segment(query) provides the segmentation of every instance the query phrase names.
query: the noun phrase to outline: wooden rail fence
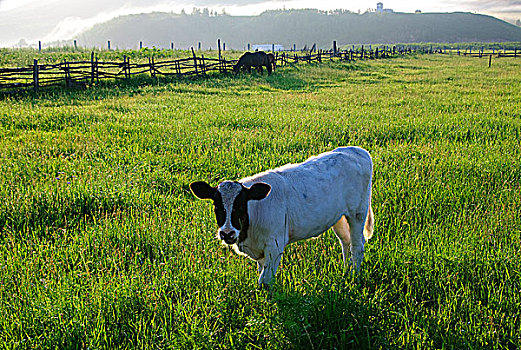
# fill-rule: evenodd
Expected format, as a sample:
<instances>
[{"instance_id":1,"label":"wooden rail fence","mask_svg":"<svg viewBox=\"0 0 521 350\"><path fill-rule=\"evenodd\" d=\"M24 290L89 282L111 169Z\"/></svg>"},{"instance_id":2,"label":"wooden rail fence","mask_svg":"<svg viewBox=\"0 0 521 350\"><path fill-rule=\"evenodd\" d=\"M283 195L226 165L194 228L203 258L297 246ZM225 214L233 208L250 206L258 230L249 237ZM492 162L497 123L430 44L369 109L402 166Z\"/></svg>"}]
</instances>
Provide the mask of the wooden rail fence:
<instances>
[{"instance_id":1,"label":"wooden rail fence","mask_svg":"<svg viewBox=\"0 0 521 350\"><path fill-rule=\"evenodd\" d=\"M156 60L152 57L148 58L148 62L131 62L129 58L125 56L122 62L113 62L99 60L92 51L90 60L80 61L65 61L54 64L41 64L35 59L32 66L12 68L0 68L0 94L7 94L30 90L38 90L43 87L60 86L71 87L93 85L103 80L127 80L138 75L148 75L152 77L167 76L182 77L198 75L205 75L211 72L225 73L232 71L237 60L228 60L223 57L215 58L206 57L202 54L198 57L192 48L192 57L172 60ZM282 66L290 64L344 60L351 61L362 59L378 59L407 54L416 51L411 49L392 47L376 48L368 50L363 47L347 50L321 50L310 52L275 52L277 66Z\"/></svg>"},{"instance_id":2,"label":"wooden rail fence","mask_svg":"<svg viewBox=\"0 0 521 350\"><path fill-rule=\"evenodd\" d=\"M491 55L498 58L503 57L521 57L521 51L516 48L512 50L484 50L485 49L477 50L464 50L466 51L460 50L453 50L449 53L460 55L474 57L488 57Z\"/></svg>"}]
</instances>

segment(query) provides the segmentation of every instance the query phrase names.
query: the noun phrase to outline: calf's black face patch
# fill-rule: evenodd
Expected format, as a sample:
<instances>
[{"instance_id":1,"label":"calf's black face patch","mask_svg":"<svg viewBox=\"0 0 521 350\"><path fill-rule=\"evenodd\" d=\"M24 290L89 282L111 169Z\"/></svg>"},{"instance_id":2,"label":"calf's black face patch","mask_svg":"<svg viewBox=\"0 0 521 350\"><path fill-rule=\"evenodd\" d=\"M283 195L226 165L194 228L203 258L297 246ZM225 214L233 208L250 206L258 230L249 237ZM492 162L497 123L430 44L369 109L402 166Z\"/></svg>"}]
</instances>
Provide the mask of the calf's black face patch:
<instances>
[{"instance_id":1,"label":"calf's black face patch","mask_svg":"<svg viewBox=\"0 0 521 350\"><path fill-rule=\"evenodd\" d=\"M249 189L238 182L224 181L217 187L213 187L204 182L195 182L189 185L192 191L199 199L212 199L214 204L214 210L220 231L227 232L234 231L239 232L238 237L224 239L229 244L245 241L249 224L248 209L247 205L249 200L260 200L266 197L271 190L271 186L265 183L255 183Z\"/></svg>"}]
</instances>

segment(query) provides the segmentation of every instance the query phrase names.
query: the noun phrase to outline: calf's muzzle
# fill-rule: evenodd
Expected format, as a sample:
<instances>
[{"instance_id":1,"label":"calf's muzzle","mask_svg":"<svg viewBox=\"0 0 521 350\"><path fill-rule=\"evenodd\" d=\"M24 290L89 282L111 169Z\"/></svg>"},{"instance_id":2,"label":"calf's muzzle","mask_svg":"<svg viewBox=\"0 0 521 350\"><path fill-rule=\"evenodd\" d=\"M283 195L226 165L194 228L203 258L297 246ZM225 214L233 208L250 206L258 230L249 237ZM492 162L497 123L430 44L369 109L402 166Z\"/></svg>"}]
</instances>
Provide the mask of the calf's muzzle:
<instances>
[{"instance_id":1,"label":"calf's muzzle","mask_svg":"<svg viewBox=\"0 0 521 350\"><path fill-rule=\"evenodd\" d=\"M235 243L236 243L237 239L238 236L236 231L232 229L230 230L219 230L218 234L220 239L224 241L227 244L231 245Z\"/></svg>"}]
</instances>

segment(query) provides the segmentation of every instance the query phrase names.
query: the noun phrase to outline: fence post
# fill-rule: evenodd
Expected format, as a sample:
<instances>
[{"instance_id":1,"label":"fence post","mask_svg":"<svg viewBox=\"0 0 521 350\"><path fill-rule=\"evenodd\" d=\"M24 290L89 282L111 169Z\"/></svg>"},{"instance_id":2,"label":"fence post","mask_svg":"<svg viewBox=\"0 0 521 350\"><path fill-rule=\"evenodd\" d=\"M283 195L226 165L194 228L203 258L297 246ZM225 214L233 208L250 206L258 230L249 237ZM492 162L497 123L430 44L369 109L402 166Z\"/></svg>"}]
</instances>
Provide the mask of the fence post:
<instances>
[{"instance_id":1,"label":"fence post","mask_svg":"<svg viewBox=\"0 0 521 350\"><path fill-rule=\"evenodd\" d=\"M181 72L179 60L174 61L176 62L176 72L177 76L180 76L181 74Z\"/></svg>"},{"instance_id":2,"label":"fence post","mask_svg":"<svg viewBox=\"0 0 521 350\"><path fill-rule=\"evenodd\" d=\"M193 46L191 49L193 56L194 65L195 69L195 74L198 75L197 59L196 56L195 52L193 48Z\"/></svg>"},{"instance_id":3,"label":"fence post","mask_svg":"<svg viewBox=\"0 0 521 350\"><path fill-rule=\"evenodd\" d=\"M218 50L218 55L219 63L218 68L219 66L219 72L222 73L222 63L221 46L221 41L219 38L217 42Z\"/></svg>"},{"instance_id":4,"label":"fence post","mask_svg":"<svg viewBox=\"0 0 521 350\"><path fill-rule=\"evenodd\" d=\"M333 41L333 51L336 56L337 53L337 42L335 41Z\"/></svg>"},{"instance_id":5,"label":"fence post","mask_svg":"<svg viewBox=\"0 0 521 350\"><path fill-rule=\"evenodd\" d=\"M126 62L126 55L124 55L123 58L123 71L125 79L127 78Z\"/></svg>"},{"instance_id":6,"label":"fence post","mask_svg":"<svg viewBox=\"0 0 521 350\"><path fill-rule=\"evenodd\" d=\"M67 59L64 59L63 64L64 76L67 89L68 88L71 86L69 70L68 64L66 60Z\"/></svg>"},{"instance_id":7,"label":"fence post","mask_svg":"<svg viewBox=\"0 0 521 350\"><path fill-rule=\"evenodd\" d=\"M155 76L154 59L154 57L149 58L150 74L153 79Z\"/></svg>"},{"instance_id":8,"label":"fence post","mask_svg":"<svg viewBox=\"0 0 521 350\"><path fill-rule=\"evenodd\" d=\"M110 40L108 40L107 45L109 52L111 49L110 44Z\"/></svg>"},{"instance_id":9,"label":"fence post","mask_svg":"<svg viewBox=\"0 0 521 350\"><path fill-rule=\"evenodd\" d=\"M99 79L98 64L98 59L96 56L95 63L95 74L96 82L99 83Z\"/></svg>"},{"instance_id":10,"label":"fence post","mask_svg":"<svg viewBox=\"0 0 521 350\"><path fill-rule=\"evenodd\" d=\"M94 51L92 51L91 54L91 85L94 85L95 74L94 57Z\"/></svg>"},{"instance_id":11,"label":"fence post","mask_svg":"<svg viewBox=\"0 0 521 350\"><path fill-rule=\"evenodd\" d=\"M39 52L41 52L42 46L41 41L38 42Z\"/></svg>"},{"instance_id":12,"label":"fence post","mask_svg":"<svg viewBox=\"0 0 521 350\"><path fill-rule=\"evenodd\" d=\"M33 75L34 89L37 90L38 90L39 85L39 81L38 72L39 74L38 67L38 60L34 59L33 64Z\"/></svg>"},{"instance_id":13,"label":"fence post","mask_svg":"<svg viewBox=\"0 0 521 350\"><path fill-rule=\"evenodd\" d=\"M124 57L124 74L126 79L129 79L130 77L130 59L125 54Z\"/></svg>"}]
</instances>

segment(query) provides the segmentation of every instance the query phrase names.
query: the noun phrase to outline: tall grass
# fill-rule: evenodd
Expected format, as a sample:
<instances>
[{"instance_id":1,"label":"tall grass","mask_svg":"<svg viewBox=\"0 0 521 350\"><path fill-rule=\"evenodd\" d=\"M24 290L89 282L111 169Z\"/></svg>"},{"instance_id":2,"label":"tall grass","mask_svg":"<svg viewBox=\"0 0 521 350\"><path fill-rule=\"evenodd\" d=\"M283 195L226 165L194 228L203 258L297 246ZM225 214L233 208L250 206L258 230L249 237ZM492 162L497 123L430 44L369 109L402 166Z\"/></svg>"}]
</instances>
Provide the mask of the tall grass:
<instances>
[{"instance_id":1,"label":"tall grass","mask_svg":"<svg viewBox=\"0 0 521 350\"><path fill-rule=\"evenodd\" d=\"M521 178L520 132L521 60L497 59L489 70L488 61L464 57L415 56L388 60L287 67L270 76L224 76L151 85L140 83L83 90L48 91L36 96L5 97L0 100L0 341L7 347L126 348L130 347L179 348L515 348L521 346L520 190ZM296 162L341 145L359 145L371 151L375 166L373 200L376 221L374 238L369 242L361 274L344 278L340 246L331 231L316 239L288 246L271 294L257 289L255 263L235 254L215 240L215 223L209 203L196 200L187 189L190 181L235 179L290 162Z\"/></svg>"},{"instance_id":2,"label":"tall grass","mask_svg":"<svg viewBox=\"0 0 521 350\"><path fill-rule=\"evenodd\" d=\"M122 61L125 56L134 63L137 62L147 62L149 58L153 57L160 60L168 60L191 57L192 53L191 50L172 49L160 49L155 47L151 48L146 47L139 50L102 50L95 48L53 47L40 50L29 48L12 49L0 48L0 67L20 67L33 65L34 59L38 60L39 64L51 64L60 63L65 60L69 61L90 61L92 52L101 61ZM240 53L234 50L228 50L222 52L223 57L230 59L240 57ZM218 57L218 50L205 50L204 57ZM197 51L199 56L204 52Z\"/></svg>"}]
</instances>

